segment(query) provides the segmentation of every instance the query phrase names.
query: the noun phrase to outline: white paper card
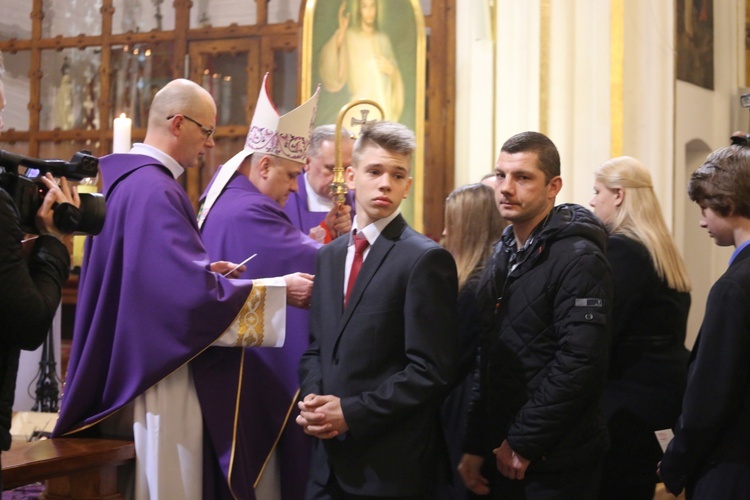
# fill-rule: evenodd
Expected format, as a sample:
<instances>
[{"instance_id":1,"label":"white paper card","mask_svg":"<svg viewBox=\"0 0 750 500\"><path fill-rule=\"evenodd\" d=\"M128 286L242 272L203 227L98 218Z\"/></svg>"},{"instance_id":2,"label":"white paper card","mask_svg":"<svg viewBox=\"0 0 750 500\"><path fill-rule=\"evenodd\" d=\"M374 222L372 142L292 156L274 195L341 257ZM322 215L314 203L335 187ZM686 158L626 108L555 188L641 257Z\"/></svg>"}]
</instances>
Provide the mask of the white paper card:
<instances>
[{"instance_id":1,"label":"white paper card","mask_svg":"<svg viewBox=\"0 0 750 500\"><path fill-rule=\"evenodd\" d=\"M658 441L662 450L662 452L666 452L667 446L674 436L672 429L663 429L655 431L655 434Z\"/></svg>"}]
</instances>

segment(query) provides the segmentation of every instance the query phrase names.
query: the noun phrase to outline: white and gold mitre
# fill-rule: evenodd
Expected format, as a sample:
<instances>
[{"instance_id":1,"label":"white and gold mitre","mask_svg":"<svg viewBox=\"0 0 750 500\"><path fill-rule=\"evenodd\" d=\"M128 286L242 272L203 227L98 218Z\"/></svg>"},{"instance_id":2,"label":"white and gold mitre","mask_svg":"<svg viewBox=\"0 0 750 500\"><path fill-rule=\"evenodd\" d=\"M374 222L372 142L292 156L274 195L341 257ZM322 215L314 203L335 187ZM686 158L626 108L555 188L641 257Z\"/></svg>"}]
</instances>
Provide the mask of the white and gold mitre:
<instances>
[{"instance_id":1,"label":"white and gold mitre","mask_svg":"<svg viewBox=\"0 0 750 500\"><path fill-rule=\"evenodd\" d=\"M272 155L300 163L305 163L306 153L314 123L320 91L319 85L314 94L304 103L281 117L268 96L268 73L265 73L251 124L243 149L220 167L210 187L198 216L198 225L201 227L213 205L234 173L248 156L255 153Z\"/></svg>"},{"instance_id":2,"label":"white and gold mitre","mask_svg":"<svg viewBox=\"0 0 750 500\"><path fill-rule=\"evenodd\" d=\"M293 161L301 163L305 162L307 148L314 123L319 95L319 89L303 104L281 117L268 96L268 73L265 74L256 106L253 118L245 144L245 149L264 154L270 154Z\"/></svg>"}]
</instances>

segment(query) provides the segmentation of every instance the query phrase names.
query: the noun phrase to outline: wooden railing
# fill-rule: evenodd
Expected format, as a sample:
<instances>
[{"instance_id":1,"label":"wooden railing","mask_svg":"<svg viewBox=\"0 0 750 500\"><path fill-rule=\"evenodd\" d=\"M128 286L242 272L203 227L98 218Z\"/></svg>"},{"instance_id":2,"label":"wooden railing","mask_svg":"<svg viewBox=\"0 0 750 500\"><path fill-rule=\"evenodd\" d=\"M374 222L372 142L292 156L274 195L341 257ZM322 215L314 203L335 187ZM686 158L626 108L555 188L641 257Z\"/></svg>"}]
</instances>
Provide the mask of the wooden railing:
<instances>
[{"instance_id":1,"label":"wooden railing","mask_svg":"<svg viewBox=\"0 0 750 500\"><path fill-rule=\"evenodd\" d=\"M14 443L10 450L2 453L2 472L3 488L7 490L21 486L38 482L46 482L44 500L93 499L101 499L114 500L122 498L117 489L117 468L135 460L135 449L132 441L101 439L55 438L25 443Z\"/></svg>"}]
</instances>

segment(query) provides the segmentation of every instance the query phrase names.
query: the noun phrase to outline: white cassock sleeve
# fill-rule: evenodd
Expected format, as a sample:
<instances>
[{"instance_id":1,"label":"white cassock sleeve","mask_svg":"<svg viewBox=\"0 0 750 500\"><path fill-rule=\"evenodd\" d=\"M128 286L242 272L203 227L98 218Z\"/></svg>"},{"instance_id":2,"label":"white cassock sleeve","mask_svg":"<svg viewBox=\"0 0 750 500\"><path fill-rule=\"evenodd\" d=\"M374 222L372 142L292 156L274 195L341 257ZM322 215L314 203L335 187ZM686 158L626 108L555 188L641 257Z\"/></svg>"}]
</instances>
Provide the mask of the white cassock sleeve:
<instances>
[{"instance_id":1,"label":"white cassock sleeve","mask_svg":"<svg viewBox=\"0 0 750 500\"><path fill-rule=\"evenodd\" d=\"M253 288L236 318L225 332L213 343L217 346L238 347L283 347L285 340L286 308L286 284L283 277L260 279L253 280Z\"/></svg>"}]
</instances>

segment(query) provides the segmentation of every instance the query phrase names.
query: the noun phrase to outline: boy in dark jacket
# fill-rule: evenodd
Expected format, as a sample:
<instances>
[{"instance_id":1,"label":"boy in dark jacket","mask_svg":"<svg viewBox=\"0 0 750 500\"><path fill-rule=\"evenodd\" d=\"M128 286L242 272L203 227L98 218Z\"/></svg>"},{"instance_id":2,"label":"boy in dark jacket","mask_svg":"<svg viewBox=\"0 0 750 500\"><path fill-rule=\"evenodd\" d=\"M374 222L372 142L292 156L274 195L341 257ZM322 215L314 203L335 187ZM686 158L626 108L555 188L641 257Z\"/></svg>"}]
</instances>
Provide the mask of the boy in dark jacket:
<instances>
[{"instance_id":1,"label":"boy in dark jacket","mask_svg":"<svg viewBox=\"0 0 750 500\"><path fill-rule=\"evenodd\" d=\"M480 283L478 298L485 317L482 339L478 396L471 409L464 456L458 468L468 488L478 494L490 494L495 498L597 498L600 463L608 444L606 427L598 405L607 371L613 280L604 253L607 236L604 227L588 210L577 205L553 206L562 185L559 155L553 143L545 135L526 131L509 139L503 146L496 167L496 197L501 215L512 223L505 232Z\"/></svg>"},{"instance_id":2,"label":"boy in dark jacket","mask_svg":"<svg viewBox=\"0 0 750 500\"><path fill-rule=\"evenodd\" d=\"M363 129L354 146L353 165L346 169L347 186L355 191L357 212L350 237L340 237L318 251L310 319L310 346L300 362L300 413L296 420L306 434L316 437L306 499L380 498L419 499L434 498L434 488L448 473L449 458L439 419L442 400L456 377L459 344L456 311L457 279L455 262L447 250L410 228L398 210L411 185L411 159L416 146L414 133L402 124L380 121Z\"/></svg>"},{"instance_id":3,"label":"boy in dark jacket","mask_svg":"<svg viewBox=\"0 0 750 500\"><path fill-rule=\"evenodd\" d=\"M712 153L700 168L692 174L688 188L689 197L701 207L700 226L706 229L717 245L736 247L727 270L712 287L708 296L704 319L690 358L687 386L682 406L682 413L674 428L674 436L660 464L660 474L668 490L677 496L684 488L688 499L750 499L750 356L750 314L747 309L750 298L750 178L750 147L732 145Z\"/></svg>"}]
</instances>

